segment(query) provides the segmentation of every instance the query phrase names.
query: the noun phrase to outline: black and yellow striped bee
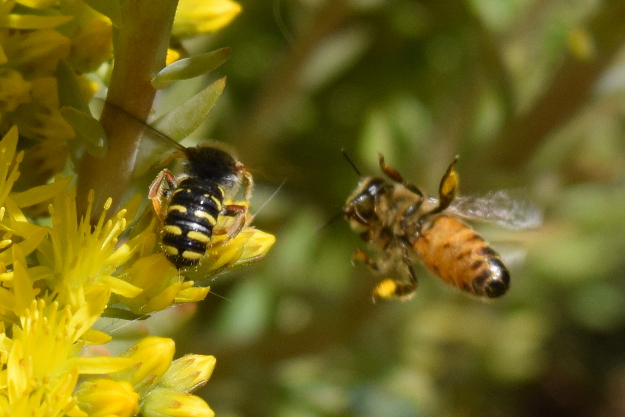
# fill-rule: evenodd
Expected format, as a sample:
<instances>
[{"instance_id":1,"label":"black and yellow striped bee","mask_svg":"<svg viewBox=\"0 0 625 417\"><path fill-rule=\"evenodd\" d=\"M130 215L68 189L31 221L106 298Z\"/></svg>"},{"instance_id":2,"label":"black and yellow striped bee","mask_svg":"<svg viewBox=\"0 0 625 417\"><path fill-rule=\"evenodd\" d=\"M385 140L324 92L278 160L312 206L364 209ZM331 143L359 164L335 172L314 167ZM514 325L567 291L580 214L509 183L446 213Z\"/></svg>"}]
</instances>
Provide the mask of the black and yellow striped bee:
<instances>
[{"instance_id":1,"label":"black and yellow striped bee","mask_svg":"<svg viewBox=\"0 0 625 417\"><path fill-rule=\"evenodd\" d=\"M373 292L374 301L379 298L406 300L414 296L417 286L417 280L412 261L418 259L435 275L445 282L466 292L479 297L494 298L504 295L509 288L510 274L498 253L468 225L459 218L490 221L514 229L537 227L541 220L540 211L528 201L514 200L504 191L493 192L483 197L457 197L459 180L454 168L457 158L449 166L440 183L438 199L426 197L416 186L407 181L393 168L385 163L381 154L379 162L382 171L390 180L379 177L363 177L346 203L343 213L350 225L375 252L374 258L369 257L363 250L357 250L353 259L363 262L374 270L384 274L397 272L403 279L385 279L376 286ZM353 163L348 160L360 175Z\"/></svg>"},{"instance_id":2,"label":"black and yellow striped bee","mask_svg":"<svg viewBox=\"0 0 625 417\"><path fill-rule=\"evenodd\" d=\"M227 152L217 147L209 145L186 148L172 141L180 149L169 158L179 157L182 167L182 173L176 176L166 169L160 172L149 188L149 197L152 201L156 214L164 221L162 243L165 255L175 267L179 269L196 265L205 253L214 231L219 216L233 216L236 220L224 231L219 231L231 237L236 236L249 220L248 212L253 184L252 177L243 164L237 160ZM224 204L225 200L232 198L242 184L245 186L244 195L246 205Z\"/></svg>"},{"instance_id":3,"label":"black and yellow striped bee","mask_svg":"<svg viewBox=\"0 0 625 417\"><path fill-rule=\"evenodd\" d=\"M106 106L109 111L114 112L125 120L140 127L145 138L141 142L141 147L136 170L142 176L167 151L170 155L157 165L162 167L175 159L178 163L173 172L164 168L150 185L148 196L152 203L155 214L163 221L162 234L162 245L166 258L178 269L195 266L205 254L214 234L226 235L226 239L220 239L213 245L222 245L238 235L244 226L248 226L252 220L249 210L253 186L253 177L244 165L219 145L212 143L207 143L194 147L184 147L165 134L137 119L112 103L97 99L94 103ZM242 184L244 188L244 201L237 204L225 204L234 198ZM228 221L219 222L220 216L233 217Z\"/></svg>"}]
</instances>

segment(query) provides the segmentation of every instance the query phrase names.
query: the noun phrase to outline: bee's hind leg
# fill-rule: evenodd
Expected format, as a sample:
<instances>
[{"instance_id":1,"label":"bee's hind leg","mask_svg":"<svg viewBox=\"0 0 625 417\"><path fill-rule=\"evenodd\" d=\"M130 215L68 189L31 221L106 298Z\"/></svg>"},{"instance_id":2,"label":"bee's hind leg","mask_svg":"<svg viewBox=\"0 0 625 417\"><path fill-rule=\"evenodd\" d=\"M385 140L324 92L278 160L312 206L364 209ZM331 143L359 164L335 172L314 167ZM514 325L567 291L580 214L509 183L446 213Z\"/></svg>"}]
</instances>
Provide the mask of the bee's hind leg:
<instances>
[{"instance_id":1,"label":"bee's hind leg","mask_svg":"<svg viewBox=\"0 0 625 417\"><path fill-rule=\"evenodd\" d=\"M403 265L406 266L408 274L408 282L387 278L379 282L373 290L372 299L374 303L381 299L393 299L403 301L408 300L414 296L417 286L417 281L415 272L406 252L403 258ZM352 258L352 263L361 262L374 271L380 271L377 263L372 259L361 249L357 249Z\"/></svg>"},{"instance_id":2,"label":"bee's hind leg","mask_svg":"<svg viewBox=\"0 0 625 417\"><path fill-rule=\"evenodd\" d=\"M418 283L414 269L407 253L404 253L403 260L403 265L406 267L408 275L408 282L396 280L389 278L383 280L377 284L373 291L372 299L374 303L380 299L390 299L402 301L406 301L410 299L415 295Z\"/></svg>"}]
</instances>

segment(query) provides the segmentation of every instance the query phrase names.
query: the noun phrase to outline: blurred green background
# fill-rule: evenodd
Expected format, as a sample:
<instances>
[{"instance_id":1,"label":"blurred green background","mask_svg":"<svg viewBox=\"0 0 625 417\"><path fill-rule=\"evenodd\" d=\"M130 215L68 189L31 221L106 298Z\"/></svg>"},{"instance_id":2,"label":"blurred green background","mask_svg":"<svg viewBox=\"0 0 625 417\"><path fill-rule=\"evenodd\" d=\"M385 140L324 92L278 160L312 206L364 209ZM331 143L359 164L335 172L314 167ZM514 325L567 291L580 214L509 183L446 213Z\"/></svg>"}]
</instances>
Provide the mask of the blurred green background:
<instances>
[{"instance_id":1,"label":"blurred green background","mask_svg":"<svg viewBox=\"0 0 625 417\"><path fill-rule=\"evenodd\" d=\"M207 126L196 134L230 144L256 177L254 209L262 207L255 225L276 235L278 241L264 261L241 271L220 276L210 284L214 294L198 306L198 313L175 332L179 351L216 355L218 364L211 380L200 392L220 417L251 416L303 417L334 416L625 416L625 21L625 3L621 0L429 0L292 0L242 1L243 13L220 34L182 43L194 54L230 45L233 55L212 79L227 75L227 88ZM462 195L506 188L532 199L544 209L545 219L540 229L514 232L479 225L475 227L504 254L512 273L511 289L504 298L487 303L455 291L419 268L420 287L413 301L371 304L370 293L378 279L364 265L351 266L352 251L364 246L342 218L322 227L338 213L359 179L339 152L344 147L364 174L378 174L377 156L380 151L404 176L432 194L452 157L458 153ZM164 107L175 105L177 95L201 82L193 81L163 96Z\"/></svg>"}]
</instances>

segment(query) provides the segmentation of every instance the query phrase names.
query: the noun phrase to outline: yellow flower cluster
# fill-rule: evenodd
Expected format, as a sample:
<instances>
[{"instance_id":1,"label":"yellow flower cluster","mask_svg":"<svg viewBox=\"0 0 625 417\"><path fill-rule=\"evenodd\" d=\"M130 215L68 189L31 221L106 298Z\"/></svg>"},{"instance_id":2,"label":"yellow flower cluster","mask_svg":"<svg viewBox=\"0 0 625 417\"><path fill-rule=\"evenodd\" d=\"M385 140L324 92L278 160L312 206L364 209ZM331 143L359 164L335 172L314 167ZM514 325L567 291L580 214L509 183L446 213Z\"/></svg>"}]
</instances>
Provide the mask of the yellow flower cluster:
<instances>
[{"instance_id":1,"label":"yellow flower cluster","mask_svg":"<svg viewBox=\"0 0 625 417\"><path fill-rule=\"evenodd\" d=\"M87 102L110 75L108 62L113 58L113 24L109 18L90 7L87 3L109 10L118 1L98 0L87 2L80 0L0 0L0 135L5 134L11 126L17 126L22 136L32 141L26 149L23 164L29 175L20 179L19 188L24 189L45 183L63 170L71 153L83 147L88 149L88 144L81 143L73 127L62 117L61 108L65 106L80 108ZM177 37L215 31L229 23L240 11L240 5L229 0L180 0L173 31ZM171 50L169 64L178 57L176 51ZM99 70L99 76L94 78L93 73Z\"/></svg>"},{"instance_id":2,"label":"yellow flower cluster","mask_svg":"<svg viewBox=\"0 0 625 417\"><path fill-rule=\"evenodd\" d=\"M101 318L123 310L129 317L141 317L177 304L200 301L206 297L210 287L194 287L194 282L181 276L159 250L159 222L150 211L139 217L142 200L137 196L113 214L109 198L93 225L92 214L102 207L93 207L94 195L90 193L88 211L81 216L76 204L77 196L71 177L63 178L58 174L67 168L68 157L89 148L80 132L64 119L64 107L82 108L108 76L113 52L113 26L120 26L119 2L107 0L0 0L0 135L5 135L0 144L0 416L156 416L213 416L210 406L191 392L206 383L215 365L214 356L188 355L174 361L174 341L168 338L146 337L121 354L112 357L104 345L98 351L84 347L109 343L113 337L92 327ZM273 236L246 226L236 237L214 236L200 265L184 275L203 280L263 258L275 240ZM218 30L238 14L241 6L229 0L180 0L173 32L177 37ZM33 207L46 208L37 212L46 217L33 221ZM91 356L85 352L100 352Z\"/></svg>"},{"instance_id":3,"label":"yellow flower cluster","mask_svg":"<svg viewBox=\"0 0 625 417\"><path fill-rule=\"evenodd\" d=\"M103 344L111 340L110 335L91 328L110 305L121 306L138 315L164 309L174 304L202 300L210 289L193 287L193 281L182 281L180 274L157 248L157 222L153 217L144 228L140 223L128 232L129 225L139 209L140 198L132 199L124 208L107 221L107 206L96 225L89 225L90 211L78 222L74 192L63 179L19 193L12 193L11 189L18 176L23 153L16 154L17 128L12 128L0 144L0 272L0 416L34 415L59 416L131 416L140 412L145 416L188 415L213 415L208 404L189 393L206 382L216 361L212 356L189 355L172 362L175 344L169 339L150 337L142 340L120 356L80 357L84 344ZM247 226L237 236L222 244L212 245L197 270L209 277L226 269L241 266L263 257L274 242L273 236ZM23 213L22 209L52 197L50 227L31 222Z\"/></svg>"}]
</instances>

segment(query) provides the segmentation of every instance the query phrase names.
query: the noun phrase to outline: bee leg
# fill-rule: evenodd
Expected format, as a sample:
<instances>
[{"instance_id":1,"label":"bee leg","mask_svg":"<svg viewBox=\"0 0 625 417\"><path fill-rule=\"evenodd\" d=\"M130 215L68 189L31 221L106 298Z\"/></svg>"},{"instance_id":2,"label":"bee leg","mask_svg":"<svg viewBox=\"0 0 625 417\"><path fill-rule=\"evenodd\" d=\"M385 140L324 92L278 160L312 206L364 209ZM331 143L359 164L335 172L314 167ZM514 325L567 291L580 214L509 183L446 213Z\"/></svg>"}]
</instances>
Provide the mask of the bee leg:
<instances>
[{"instance_id":1,"label":"bee leg","mask_svg":"<svg viewBox=\"0 0 625 417\"><path fill-rule=\"evenodd\" d=\"M412 298L416 291L418 283L414 270L407 253L404 253L403 262L407 269L409 281L405 282L388 278L383 280L377 284L373 291L372 300L374 303L380 299L392 299L402 301L406 301Z\"/></svg>"},{"instance_id":2,"label":"bee leg","mask_svg":"<svg viewBox=\"0 0 625 417\"><path fill-rule=\"evenodd\" d=\"M359 249L357 249L353 255L352 258L352 264L355 264L357 262L361 262L374 271L378 271L379 270L377 265L374 260L369 257L363 250Z\"/></svg>"},{"instance_id":3,"label":"bee leg","mask_svg":"<svg viewBox=\"0 0 625 417\"><path fill-rule=\"evenodd\" d=\"M226 238L217 242L208 245L209 248L222 245L238 235L245 225L249 224L248 218L249 217L249 207L246 205L238 205L232 204L224 206L224 211L220 215L235 217L234 223L227 227L214 230L213 235L220 235L225 234Z\"/></svg>"},{"instance_id":4,"label":"bee leg","mask_svg":"<svg viewBox=\"0 0 625 417\"><path fill-rule=\"evenodd\" d=\"M152 201L155 213L162 221L164 218L164 214L162 208L162 204L169 191L177 186L176 180L173 174L167 169L163 169L157 176L150 186L148 196ZM168 184L168 189L164 189L164 182Z\"/></svg>"},{"instance_id":5,"label":"bee leg","mask_svg":"<svg viewBox=\"0 0 625 417\"><path fill-rule=\"evenodd\" d=\"M379 164L382 171L390 178L394 181L401 184L405 187L410 191L418 196L422 199L423 198L423 194L418 187L411 183L405 180L401 174L397 170L386 163L382 154L379 154Z\"/></svg>"},{"instance_id":6,"label":"bee leg","mask_svg":"<svg viewBox=\"0 0 625 417\"><path fill-rule=\"evenodd\" d=\"M244 198L246 202L248 207L250 206L253 187L254 181L253 183L253 178L250 172L245 169L242 164L239 163L245 186L244 191Z\"/></svg>"},{"instance_id":7,"label":"bee leg","mask_svg":"<svg viewBox=\"0 0 625 417\"><path fill-rule=\"evenodd\" d=\"M459 183L459 177L454 167L458 160L458 156L456 156L441 179L439 187L439 201L438 206L428 213L426 215L436 214L446 209L453 201L458 193Z\"/></svg>"}]
</instances>

